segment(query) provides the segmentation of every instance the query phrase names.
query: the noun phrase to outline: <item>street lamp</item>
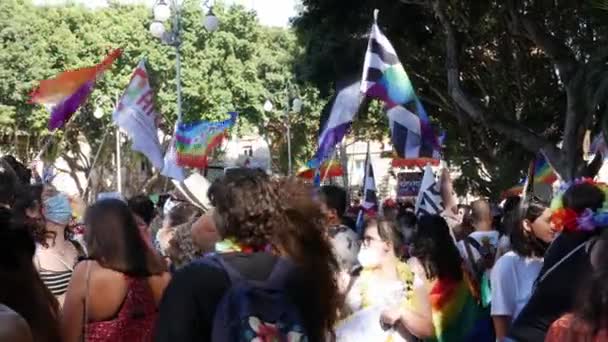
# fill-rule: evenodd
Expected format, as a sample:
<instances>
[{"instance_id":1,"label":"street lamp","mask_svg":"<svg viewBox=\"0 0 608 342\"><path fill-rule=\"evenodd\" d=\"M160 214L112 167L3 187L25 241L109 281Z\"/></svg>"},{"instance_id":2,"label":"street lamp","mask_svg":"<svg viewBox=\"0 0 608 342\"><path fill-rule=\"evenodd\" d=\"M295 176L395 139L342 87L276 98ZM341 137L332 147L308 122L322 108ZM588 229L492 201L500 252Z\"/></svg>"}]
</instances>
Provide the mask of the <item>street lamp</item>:
<instances>
[{"instance_id":1,"label":"street lamp","mask_svg":"<svg viewBox=\"0 0 608 342\"><path fill-rule=\"evenodd\" d=\"M284 122L283 122L286 129L287 142L288 158L288 174L291 176L293 172L292 167L292 160L291 137L291 127L290 108L293 113L297 114L301 113L303 105L302 101L297 96L292 102L289 106L289 102L284 112L283 118ZM267 112L273 112L273 105L271 101L267 99L263 105L263 109Z\"/></svg>"},{"instance_id":2,"label":"street lamp","mask_svg":"<svg viewBox=\"0 0 608 342\"><path fill-rule=\"evenodd\" d=\"M151 34L166 44L174 47L176 54L176 81L177 103L177 111L178 123L182 118L181 65L180 54L180 32L181 28L180 24L181 20L180 8L177 3L177 0L157 0L153 8L154 21L150 25L149 29ZM216 31L219 26L219 19L212 13L211 8L208 4L209 0L205 0L202 6L210 9L203 19L202 23L206 30L210 32ZM172 17L171 31L166 31L165 23Z\"/></svg>"}]
</instances>

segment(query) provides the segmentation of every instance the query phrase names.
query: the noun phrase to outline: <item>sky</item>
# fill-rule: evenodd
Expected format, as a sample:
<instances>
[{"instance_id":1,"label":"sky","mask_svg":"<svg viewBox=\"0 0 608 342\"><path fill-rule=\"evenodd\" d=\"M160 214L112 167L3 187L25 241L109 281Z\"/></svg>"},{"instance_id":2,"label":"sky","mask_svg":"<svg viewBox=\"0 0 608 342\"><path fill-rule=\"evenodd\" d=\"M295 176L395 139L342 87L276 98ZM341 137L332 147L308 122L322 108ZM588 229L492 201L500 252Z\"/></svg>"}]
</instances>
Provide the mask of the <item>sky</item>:
<instances>
[{"instance_id":1,"label":"sky","mask_svg":"<svg viewBox=\"0 0 608 342\"><path fill-rule=\"evenodd\" d=\"M295 7L297 0L224 0L224 2L229 4L236 3L241 4L248 8L256 10L261 23L267 26L274 26L287 27L290 18L296 15ZM94 7L104 6L107 5L107 0L71 0L71 2L87 4L87 6ZM44 5L58 5L66 2L66 0L34 0L34 3ZM155 0L121 0L121 2L128 3L145 3L151 5L155 4Z\"/></svg>"}]
</instances>

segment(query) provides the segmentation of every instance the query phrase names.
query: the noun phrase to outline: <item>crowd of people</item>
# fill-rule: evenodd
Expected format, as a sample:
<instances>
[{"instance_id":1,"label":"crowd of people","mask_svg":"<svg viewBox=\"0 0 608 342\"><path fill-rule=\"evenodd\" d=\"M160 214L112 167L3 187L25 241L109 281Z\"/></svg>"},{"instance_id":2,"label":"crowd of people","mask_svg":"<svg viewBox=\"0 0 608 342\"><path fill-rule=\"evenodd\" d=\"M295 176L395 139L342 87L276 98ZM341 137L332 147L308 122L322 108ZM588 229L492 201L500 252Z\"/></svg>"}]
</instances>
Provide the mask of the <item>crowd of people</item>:
<instances>
[{"instance_id":1,"label":"crowd of people","mask_svg":"<svg viewBox=\"0 0 608 342\"><path fill-rule=\"evenodd\" d=\"M550 204L530 194L505 200L501 207L481 198L468 205L458 205L445 172L441 179L444 213L417 217L413 204L394 200L385 201L376 212L369 212L362 227L354 224L359 208L350 207L346 190L332 184L317 189L295 178L270 176L258 169L235 169L210 184L205 198L195 202L175 191L164 203L156 204L143 194L126 199L100 199L89 205L82 218L75 214L73 200L48 184L39 184L28 169L14 159L3 157L0 166L0 341L162 341L442 341L608 341L608 239L608 186L586 179L564 185Z\"/></svg>"}]
</instances>

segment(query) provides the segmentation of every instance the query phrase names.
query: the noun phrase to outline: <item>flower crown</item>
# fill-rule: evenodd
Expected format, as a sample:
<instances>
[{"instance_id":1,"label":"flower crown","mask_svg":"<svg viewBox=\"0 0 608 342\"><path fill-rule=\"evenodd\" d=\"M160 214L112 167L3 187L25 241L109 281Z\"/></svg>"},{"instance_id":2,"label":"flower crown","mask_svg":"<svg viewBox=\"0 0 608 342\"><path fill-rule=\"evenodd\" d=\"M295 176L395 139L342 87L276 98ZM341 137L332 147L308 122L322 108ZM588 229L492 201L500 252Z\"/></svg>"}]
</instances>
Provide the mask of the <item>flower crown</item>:
<instances>
[{"instance_id":1,"label":"flower crown","mask_svg":"<svg viewBox=\"0 0 608 342\"><path fill-rule=\"evenodd\" d=\"M556 231L566 231L570 232L575 231L592 231L600 227L604 227L608 226L608 184L597 182L589 178L583 178L566 183L560 187L560 189L552 201L551 206L552 213L551 222ZM577 212L569 208L564 208L563 201L563 194L572 186L581 184L590 184L602 191L605 195L605 199L601 208L594 210L587 208L580 212Z\"/></svg>"}]
</instances>

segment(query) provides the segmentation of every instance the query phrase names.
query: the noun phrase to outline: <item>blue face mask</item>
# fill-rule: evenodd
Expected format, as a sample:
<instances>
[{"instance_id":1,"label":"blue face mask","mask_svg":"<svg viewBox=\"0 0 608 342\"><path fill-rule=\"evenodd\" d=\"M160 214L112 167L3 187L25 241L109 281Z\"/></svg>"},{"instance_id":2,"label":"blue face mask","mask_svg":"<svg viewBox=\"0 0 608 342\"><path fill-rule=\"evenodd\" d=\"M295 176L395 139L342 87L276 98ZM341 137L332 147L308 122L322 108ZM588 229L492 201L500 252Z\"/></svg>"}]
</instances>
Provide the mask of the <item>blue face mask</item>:
<instances>
[{"instance_id":1,"label":"blue face mask","mask_svg":"<svg viewBox=\"0 0 608 342\"><path fill-rule=\"evenodd\" d=\"M63 224L67 225L70 221L72 217L72 209L68 197L64 194L58 194L45 200L44 205L44 215L46 220L59 224Z\"/></svg>"}]
</instances>

